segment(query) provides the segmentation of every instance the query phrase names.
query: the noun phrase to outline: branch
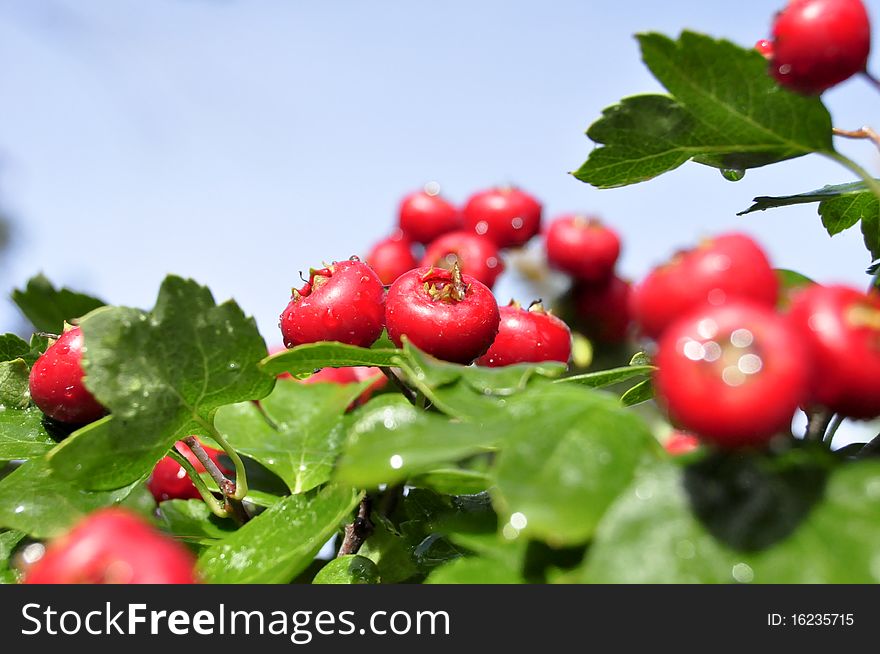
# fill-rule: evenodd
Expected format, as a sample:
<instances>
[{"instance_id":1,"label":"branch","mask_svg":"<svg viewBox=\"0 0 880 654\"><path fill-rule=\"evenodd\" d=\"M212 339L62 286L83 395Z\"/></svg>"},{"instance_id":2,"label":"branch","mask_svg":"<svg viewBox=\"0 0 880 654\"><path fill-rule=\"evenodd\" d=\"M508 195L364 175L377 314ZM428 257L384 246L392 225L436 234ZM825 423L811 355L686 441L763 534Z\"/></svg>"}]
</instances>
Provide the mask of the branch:
<instances>
[{"instance_id":1,"label":"branch","mask_svg":"<svg viewBox=\"0 0 880 654\"><path fill-rule=\"evenodd\" d=\"M832 417L831 412L823 408L807 412L808 419L804 439L806 441L822 442L824 436Z\"/></svg>"},{"instance_id":2,"label":"branch","mask_svg":"<svg viewBox=\"0 0 880 654\"><path fill-rule=\"evenodd\" d=\"M372 501L369 495L365 495L360 503L357 515L352 523L345 526L345 533L343 542L336 557L341 557L347 555L356 554L367 539L373 532L374 526L370 519L370 514Z\"/></svg>"},{"instance_id":3,"label":"branch","mask_svg":"<svg viewBox=\"0 0 880 654\"><path fill-rule=\"evenodd\" d=\"M880 135L871 128L866 126L858 130L845 130L838 128L833 128L833 135L853 139L866 139L872 141L877 148L880 149Z\"/></svg>"}]
</instances>

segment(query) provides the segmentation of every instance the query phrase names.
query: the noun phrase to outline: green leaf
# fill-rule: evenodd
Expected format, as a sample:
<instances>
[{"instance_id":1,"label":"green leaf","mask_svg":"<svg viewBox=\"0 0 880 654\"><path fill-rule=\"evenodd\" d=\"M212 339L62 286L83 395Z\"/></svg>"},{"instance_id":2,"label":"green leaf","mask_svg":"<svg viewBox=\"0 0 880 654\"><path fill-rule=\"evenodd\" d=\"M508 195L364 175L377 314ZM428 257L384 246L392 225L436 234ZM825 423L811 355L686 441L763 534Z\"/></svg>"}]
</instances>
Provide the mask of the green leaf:
<instances>
[{"instance_id":1,"label":"green leaf","mask_svg":"<svg viewBox=\"0 0 880 654\"><path fill-rule=\"evenodd\" d=\"M157 522L162 529L182 540L199 543L212 543L226 537L236 529L235 525L231 520L218 518L212 514L205 502L201 500L180 500L175 499L161 502L158 509Z\"/></svg>"},{"instance_id":2,"label":"green leaf","mask_svg":"<svg viewBox=\"0 0 880 654\"><path fill-rule=\"evenodd\" d=\"M315 496L295 495L284 498L222 541L204 551L199 559L198 570L208 583L288 583L307 567L320 549L351 514L361 495L348 487L328 486Z\"/></svg>"},{"instance_id":3,"label":"green leaf","mask_svg":"<svg viewBox=\"0 0 880 654\"><path fill-rule=\"evenodd\" d=\"M25 536L24 532L14 531L4 531L0 533L0 584L11 584L18 583L19 573L11 567L10 562L13 552L18 544Z\"/></svg>"},{"instance_id":4,"label":"green leaf","mask_svg":"<svg viewBox=\"0 0 880 654\"><path fill-rule=\"evenodd\" d=\"M327 367L376 366L396 366L395 361L402 351L394 349L371 349L335 342L320 342L298 346L265 358L260 365L264 372L271 375L277 375L287 372L295 376L313 372L318 369Z\"/></svg>"},{"instance_id":5,"label":"green leaf","mask_svg":"<svg viewBox=\"0 0 880 654\"><path fill-rule=\"evenodd\" d=\"M521 584L525 582L519 573L498 561L491 559L476 557L464 557L452 561L432 571L424 583L429 584Z\"/></svg>"},{"instance_id":6,"label":"green leaf","mask_svg":"<svg viewBox=\"0 0 880 654\"><path fill-rule=\"evenodd\" d=\"M370 383L348 384L330 384L326 383L302 384L287 380L279 382L272 394L262 400L258 408L252 401L231 405L219 409L215 419L216 427L237 450L258 461L283 479L292 493L303 493L329 480L345 434L343 415L347 408Z\"/></svg>"},{"instance_id":7,"label":"green leaf","mask_svg":"<svg viewBox=\"0 0 880 654\"><path fill-rule=\"evenodd\" d=\"M22 358L30 352L31 348L29 344L15 334L7 333L0 336L0 361L7 361Z\"/></svg>"},{"instance_id":8,"label":"green leaf","mask_svg":"<svg viewBox=\"0 0 880 654\"><path fill-rule=\"evenodd\" d=\"M7 409L0 411L0 461L8 461L20 459L28 459L43 456L55 446L56 442L47 432L43 422L43 415L41 411L33 406L23 410Z\"/></svg>"},{"instance_id":9,"label":"green leaf","mask_svg":"<svg viewBox=\"0 0 880 654\"><path fill-rule=\"evenodd\" d=\"M93 310L104 305L103 301L94 297L72 291L66 288L56 289L46 277L41 274L30 279L23 290L15 289L12 294L13 300L38 331L59 334L63 331L64 322L79 318Z\"/></svg>"},{"instance_id":10,"label":"green leaf","mask_svg":"<svg viewBox=\"0 0 880 654\"><path fill-rule=\"evenodd\" d=\"M642 470L630 489L616 502L601 523L578 580L593 583L875 583L880 581L875 547L880 537L880 464L871 461L843 465L834 470L824 483L816 483L816 476L786 477L772 471L780 464L772 459L746 465L743 476L712 475L710 487L689 488L689 473L672 463L655 464ZM710 503L695 514L694 502Z\"/></svg>"},{"instance_id":11,"label":"green leaf","mask_svg":"<svg viewBox=\"0 0 880 654\"><path fill-rule=\"evenodd\" d=\"M574 175L601 189L641 182L673 169L690 160L722 169L743 170L815 152L833 152L830 115L818 98L798 95L779 87L768 74L764 58L752 49L744 49L732 43L685 31L676 41L655 32L638 36L644 62L672 96L652 95L633 96L604 111L602 117L588 129L588 136L601 146L593 151L584 165Z\"/></svg>"},{"instance_id":12,"label":"green leaf","mask_svg":"<svg viewBox=\"0 0 880 654\"><path fill-rule=\"evenodd\" d=\"M0 362L0 408L24 409L30 404L29 379L29 368L24 359L19 358L13 360Z\"/></svg>"},{"instance_id":13,"label":"green leaf","mask_svg":"<svg viewBox=\"0 0 880 654\"><path fill-rule=\"evenodd\" d=\"M384 523L380 521L374 528L372 535L365 541L358 553L376 563L382 583L389 584L410 581L419 577L420 571L415 562L412 555L413 546L404 538L390 531Z\"/></svg>"},{"instance_id":14,"label":"green leaf","mask_svg":"<svg viewBox=\"0 0 880 654\"><path fill-rule=\"evenodd\" d=\"M122 486L146 474L177 440L192 435L211 435L214 411L222 405L265 397L272 389L275 379L262 373L257 364L266 354L265 344L252 318L247 318L232 300L217 306L209 290L192 281L170 276L162 284L154 310L149 314L134 309L109 307L94 311L81 321L87 352L84 362L87 387L113 415L80 429L50 453L52 468L90 488L107 489Z\"/></svg>"},{"instance_id":15,"label":"green leaf","mask_svg":"<svg viewBox=\"0 0 880 654\"><path fill-rule=\"evenodd\" d=\"M329 561L317 574L313 580L312 584L379 584L380 580L378 568L374 562L368 558L358 555L347 555Z\"/></svg>"},{"instance_id":16,"label":"green leaf","mask_svg":"<svg viewBox=\"0 0 880 654\"><path fill-rule=\"evenodd\" d=\"M407 356L397 364L406 374L408 382L414 386L440 410L454 417L478 421L485 419L489 414L503 409L508 397L523 392L531 384L561 375L566 369L565 364L550 362L535 364L521 364L495 368L467 366L441 361L422 352L410 344L405 342L404 349Z\"/></svg>"},{"instance_id":17,"label":"green leaf","mask_svg":"<svg viewBox=\"0 0 880 654\"><path fill-rule=\"evenodd\" d=\"M812 279L796 271L785 269L776 269L775 271L781 287L783 290L788 291L810 285L814 283Z\"/></svg>"},{"instance_id":18,"label":"green leaf","mask_svg":"<svg viewBox=\"0 0 880 654\"><path fill-rule=\"evenodd\" d=\"M411 486L429 488L440 493L450 494L454 495L479 493L488 489L492 482L491 478L485 473L481 471L456 468L439 468L412 477L408 482Z\"/></svg>"},{"instance_id":19,"label":"green leaf","mask_svg":"<svg viewBox=\"0 0 880 654\"><path fill-rule=\"evenodd\" d=\"M125 487L109 492L88 492L59 477L49 466L46 460L37 458L29 460L0 482L0 526L22 531L36 538L50 538L63 533L84 515L99 508L122 502L140 482L139 480Z\"/></svg>"},{"instance_id":20,"label":"green leaf","mask_svg":"<svg viewBox=\"0 0 880 654\"><path fill-rule=\"evenodd\" d=\"M350 415L347 440L335 471L335 479L363 488L371 488L383 483L392 484L406 480L409 475L429 470L440 465L457 461L465 457L485 450L504 437L506 431L502 424L480 425L451 421L436 414L426 412L413 406L398 394L387 394L374 399Z\"/></svg>"},{"instance_id":21,"label":"green leaf","mask_svg":"<svg viewBox=\"0 0 880 654\"><path fill-rule=\"evenodd\" d=\"M553 385L509 402L509 428L512 434L498 457L494 472L498 489L493 493L499 513L510 518L503 532L511 538L524 535L545 540L554 546L578 544L589 539L604 511L631 482L638 462L655 443L650 431L638 416L620 407L614 397L572 385Z\"/></svg>"},{"instance_id":22,"label":"green leaf","mask_svg":"<svg viewBox=\"0 0 880 654\"><path fill-rule=\"evenodd\" d=\"M762 196L754 198L753 205L737 215L743 215L756 211L792 205L818 202L818 212L827 231L832 236L861 223L861 229L866 247L875 259L880 257L880 201L867 187L863 181L845 184L826 186L818 190L789 196Z\"/></svg>"},{"instance_id":23,"label":"green leaf","mask_svg":"<svg viewBox=\"0 0 880 654\"><path fill-rule=\"evenodd\" d=\"M621 396L620 401L622 405L626 407L635 405L654 399L654 391L653 382L650 378L634 385Z\"/></svg>"},{"instance_id":24,"label":"green leaf","mask_svg":"<svg viewBox=\"0 0 880 654\"><path fill-rule=\"evenodd\" d=\"M651 374L656 370L656 367L649 365L634 365L615 368L568 377L556 381L555 383L578 383L588 387L598 388L616 384L635 378Z\"/></svg>"}]
</instances>

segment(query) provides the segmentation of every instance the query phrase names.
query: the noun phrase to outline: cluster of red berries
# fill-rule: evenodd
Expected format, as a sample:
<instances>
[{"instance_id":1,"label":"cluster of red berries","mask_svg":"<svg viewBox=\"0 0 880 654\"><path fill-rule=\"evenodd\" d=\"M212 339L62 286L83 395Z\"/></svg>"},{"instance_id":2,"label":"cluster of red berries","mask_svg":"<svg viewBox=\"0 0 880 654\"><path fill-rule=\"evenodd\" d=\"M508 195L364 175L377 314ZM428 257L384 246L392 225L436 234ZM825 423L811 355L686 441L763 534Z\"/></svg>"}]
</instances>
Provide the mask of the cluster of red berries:
<instances>
[{"instance_id":1,"label":"cluster of red berries","mask_svg":"<svg viewBox=\"0 0 880 654\"><path fill-rule=\"evenodd\" d=\"M777 14L772 27L772 39L759 41L755 48L769 60L771 74L781 85L801 93L818 94L846 80L856 74L865 72L870 49L871 31L869 18L862 0L791 0L787 6Z\"/></svg>"},{"instance_id":2,"label":"cluster of red berries","mask_svg":"<svg viewBox=\"0 0 880 654\"><path fill-rule=\"evenodd\" d=\"M798 406L809 411L822 408L845 417L865 419L880 416L880 296L843 286L811 285L799 288L780 299L780 283L763 250L750 238L741 234L726 234L705 241L693 249L676 254L670 261L654 269L634 290L631 309L642 334L657 340L655 381L658 395L676 425L722 447L763 445L775 435L790 432L791 421Z\"/></svg>"},{"instance_id":3,"label":"cluster of red berries","mask_svg":"<svg viewBox=\"0 0 880 654\"><path fill-rule=\"evenodd\" d=\"M390 339L399 347L405 337L416 346L437 358L458 363L496 366L552 360L568 362L571 352L571 334L566 324L535 303L525 309L516 302L499 308L491 289L504 267L503 250L523 246L540 232L542 205L531 195L517 188L495 188L473 194L461 210L439 195L437 185L428 185L425 190L405 196L400 205L396 232L373 247L364 263L356 258L314 270L303 287L295 290L279 322L286 347L321 341L335 341L366 347L375 342L385 328ZM594 265L600 271L607 266L601 261ZM612 269L620 244L610 263ZM594 258L591 252L582 253L588 258Z\"/></svg>"}]
</instances>

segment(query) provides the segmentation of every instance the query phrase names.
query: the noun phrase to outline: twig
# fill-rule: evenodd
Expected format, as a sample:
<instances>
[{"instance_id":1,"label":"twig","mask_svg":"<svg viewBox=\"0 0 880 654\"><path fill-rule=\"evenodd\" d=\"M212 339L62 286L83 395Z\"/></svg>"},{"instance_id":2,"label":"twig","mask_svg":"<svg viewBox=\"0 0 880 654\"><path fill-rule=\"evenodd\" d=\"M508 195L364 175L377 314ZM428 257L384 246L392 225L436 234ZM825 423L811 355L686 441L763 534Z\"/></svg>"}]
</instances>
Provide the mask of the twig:
<instances>
[{"instance_id":1,"label":"twig","mask_svg":"<svg viewBox=\"0 0 880 654\"><path fill-rule=\"evenodd\" d=\"M830 447L837 431L844 419L844 417L838 414L833 417L823 438L823 442Z\"/></svg>"},{"instance_id":2,"label":"twig","mask_svg":"<svg viewBox=\"0 0 880 654\"><path fill-rule=\"evenodd\" d=\"M869 83L875 87L880 92L880 80L879 80L866 70L865 69L862 73Z\"/></svg>"},{"instance_id":3,"label":"twig","mask_svg":"<svg viewBox=\"0 0 880 654\"><path fill-rule=\"evenodd\" d=\"M870 127L865 126L857 130L845 130L838 128L833 128L832 130L834 135L846 138L857 139L866 139L872 141L877 148L880 149L880 135Z\"/></svg>"},{"instance_id":4,"label":"twig","mask_svg":"<svg viewBox=\"0 0 880 654\"><path fill-rule=\"evenodd\" d=\"M822 408L807 413L808 418L806 431L803 440L808 441L822 442L824 436L832 417L831 412L826 409Z\"/></svg>"},{"instance_id":5,"label":"twig","mask_svg":"<svg viewBox=\"0 0 880 654\"><path fill-rule=\"evenodd\" d=\"M208 488L203 480L190 461L173 447L169 454L187 473L194 486L201 496L204 501L215 515L222 518L229 517L228 507L221 503Z\"/></svg>"},{"instance_id":6,"label":"twig","mask_svg":"<svg viewBox=\"0 0 880 654\"><path fill-rule=\"evenodd\" d=\"M372 502L370 496L365 494L359 506L357 515L351 524L346 525L344 537L343 541L338 553L337 557L341 557L347 555L356 554L367 539L373 532L374 526L370 519L370 515Z\"/></svg>"},{"instance_id":7,"label":"twig","mask_svg":"<svg viewBox=\"0 0 880 654\"><path fill-rule=\"evenodd\" d=\"M228 479L214 462L208 455L201 443L193 436L189 436L184 439L184 443L186 444L213 479L222 493L227 497L235 495L235 483Z\"/></svg>"},{"instance_id":8,"label":"twig","mask_svg":"<svg viewBox=\"0 0 880 654\"><path fill-rule=\"evenodd\" d=\"M380 367L380 369L386 376L398 389L406 398L411 403L415 405L416 403L416 395L400 378L390 367L384 366Z\"/></svg>"}]
</instances>

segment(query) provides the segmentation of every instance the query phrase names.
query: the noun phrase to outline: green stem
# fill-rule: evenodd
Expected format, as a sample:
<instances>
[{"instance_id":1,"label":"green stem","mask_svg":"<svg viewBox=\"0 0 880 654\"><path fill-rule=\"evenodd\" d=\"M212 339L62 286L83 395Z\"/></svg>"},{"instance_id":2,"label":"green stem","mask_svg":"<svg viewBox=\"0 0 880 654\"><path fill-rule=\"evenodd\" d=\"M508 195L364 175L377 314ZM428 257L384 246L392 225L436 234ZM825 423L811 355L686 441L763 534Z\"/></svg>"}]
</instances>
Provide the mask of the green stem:
<instances>
[{"instance_id":1,"label":"green stem","mask_svg":"<svg viewBox=\"0 0 880 654\"><path fill-rule=\"evenodd\" d=\"M858 176L866 185L871 192L880 200L880 180L878 180L859 164L845 156L835 151L824 153L823 154L836 161Z\"/></svg>"},{"instance_id":2,"label":"green stem","mask_svg":"<svg viewBox=\"0 0 880 654\"><path fill-rule=\"evenodd\" d=\"M169 455L184 468L202 498L214 514L222 518L228 518L229 514L224 507L223 503L219 501L207 487L204 481L189 460L174 449L171 449Z\"/></svg>"},{"instance_id":3,"label":"green stem","mask_svg":"<svg viewBox=\"0 0 880 654\"><path fill-rule=\"evenodd\" d=\"M203 425L208 431L211 438L217 442L229 457L233 463L236 475L234 492L228 496L236 500L243 500L246 496L248 492L248 488L247 477L243 461L236 451L212 424L203 423Z\"/></svg>"}]
</instances>

